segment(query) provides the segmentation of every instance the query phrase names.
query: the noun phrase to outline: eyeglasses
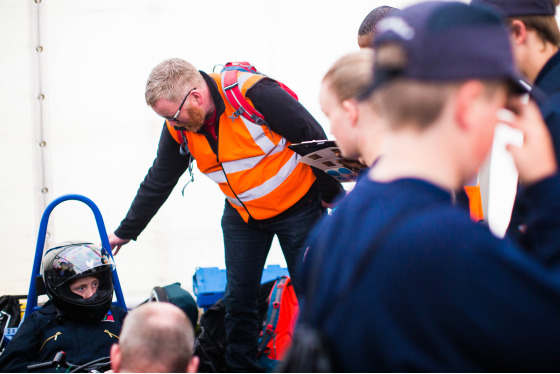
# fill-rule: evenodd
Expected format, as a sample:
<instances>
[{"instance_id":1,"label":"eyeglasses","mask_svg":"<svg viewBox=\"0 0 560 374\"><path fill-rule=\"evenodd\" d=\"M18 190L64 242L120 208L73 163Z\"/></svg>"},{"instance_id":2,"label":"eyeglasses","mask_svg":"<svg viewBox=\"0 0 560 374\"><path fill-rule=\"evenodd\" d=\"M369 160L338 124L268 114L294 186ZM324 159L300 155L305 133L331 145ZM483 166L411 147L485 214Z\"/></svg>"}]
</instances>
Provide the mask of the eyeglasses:
<instances>
[{"instance_id":1,"label":"eyeglasses","mask_svg":"<svg viewBox=\"0 0 560 374\"><path fill-rule=\"evenodd\" d=\"M186 101L186 100L191 93L192 92L197 89L196 88L196 86L189 91L188 92L182 102L176 113L173 117L168 117L164 116L162 117L168 120L168 121L172 121L177 122L177 119L183 106Z\"/></svg>"}]
</instances>

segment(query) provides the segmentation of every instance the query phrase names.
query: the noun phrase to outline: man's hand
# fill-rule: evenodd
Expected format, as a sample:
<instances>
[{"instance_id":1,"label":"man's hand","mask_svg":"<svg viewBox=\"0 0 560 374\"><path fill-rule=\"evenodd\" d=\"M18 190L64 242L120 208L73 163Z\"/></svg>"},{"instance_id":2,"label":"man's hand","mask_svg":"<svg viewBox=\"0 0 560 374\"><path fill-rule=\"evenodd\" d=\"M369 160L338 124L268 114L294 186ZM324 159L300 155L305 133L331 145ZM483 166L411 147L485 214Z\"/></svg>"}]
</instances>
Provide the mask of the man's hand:
<instances>
[{"instance_id":1,"label":"man's hand","mask_svg":"<svg viewBox=\"0 0 560 374\"><path fill-rule=\"evenodd\" d=\"M118 237L113 233L108 236L109 242L110 243L113 255L117 255L117 254L122 246L126 244L131 240L129 239L122 239Z\"/></svg>"},{"instance_id":2,"label":"man's hand","mask_svg":"<svg viewBox=\"0 0 560 374\"><path fill-rule=\"evenodd\" d=\"M359 173L362 169L367 169L367 165L363 164L362 162L358 160L341 159L337 161L339 162L338 163L354 172Z\"/></svg>"},{"instance_id":3,"label":"man's hand","mask_svg":"<svg viewBox=\"0 0 560 374\"><path fill-rule=\"evenodd\" d=\"M536 104L532 101L525 105L518 100L509 102L509 107L513 112L504 111L499 115L500 119L512 127L521 130L524 136L523 144L520 148L509 143L506 148L512 155L519 173L519 178L522 183L530 185L554 174L557 170L557 165L555 157L553 144L547 127ZM508 122L507 117L510 117Z\"/></svg>"}]
</instances>

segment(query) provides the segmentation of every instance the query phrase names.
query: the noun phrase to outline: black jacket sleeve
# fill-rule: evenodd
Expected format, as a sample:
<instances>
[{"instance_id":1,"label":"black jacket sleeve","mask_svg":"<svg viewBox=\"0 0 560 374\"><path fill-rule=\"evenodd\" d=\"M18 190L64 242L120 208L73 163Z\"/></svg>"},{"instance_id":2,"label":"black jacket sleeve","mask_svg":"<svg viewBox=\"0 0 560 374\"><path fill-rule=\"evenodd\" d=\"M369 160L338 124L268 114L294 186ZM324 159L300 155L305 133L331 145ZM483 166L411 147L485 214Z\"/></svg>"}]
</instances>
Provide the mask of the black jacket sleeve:
<instances>
[{"instance_id":1,"label":"black jacket sleeve","mask_svg":"<svg viewBox=\"0 0 560 374\"><path fill-rule=\"evenodd\" d=\"M289 141L293 143L299 143L305 141L328 139L322 127L300 102L294 98L274 81L269 79L263 79L254 86L247 92L247 96L252 102L255 107L265 118L271 130L281 135ZM317 183L323 200L327 202L332 202L339 193L343 191L342 184L329 175L318 169L312 168L317 179Z\"/></svg>"},{"instance_id":2,"label":"black jacket sleeve","mask_svg":"<svg viewBox=\"0 0 560 374\"><path fill-rule=\"evenodd\" d=\"M158 147L156 159L140 186L129 210L126 216L117 229L115 233L119 238L136 240L138 236L145 228L153 217L169 196L181 176L186 170L188 166L189 158L180 154L179 149L179 145L174 139L167 129L167 127L164 123Z\"/></svg>"}]
</instances>

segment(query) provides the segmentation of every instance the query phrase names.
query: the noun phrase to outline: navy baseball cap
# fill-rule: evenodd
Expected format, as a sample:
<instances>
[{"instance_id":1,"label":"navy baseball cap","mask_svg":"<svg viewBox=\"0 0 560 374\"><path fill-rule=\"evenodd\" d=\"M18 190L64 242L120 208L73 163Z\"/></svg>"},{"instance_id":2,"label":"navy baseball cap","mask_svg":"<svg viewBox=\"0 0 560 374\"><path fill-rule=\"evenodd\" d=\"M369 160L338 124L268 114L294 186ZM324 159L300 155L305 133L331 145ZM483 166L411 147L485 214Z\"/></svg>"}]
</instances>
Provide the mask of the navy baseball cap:
<instances>
[{"instance_id":1,"label":"navy baseball cap","mask_svg":"<svg viewBox=\"0 0 560 374\"><path fill-rule=\"evenodd\" d=\"M388 68L376 60L374 67L374 80L371 88L366 95L389 80L401 77L422 81L443 82L477 79L491 80L502 79L509 81L516 92L527 92L515 67L508 31L499 14L488 8L456 2L428 1L393 12L379 23L373 45L375 49L386 44L396 44L404 50L406 62L403 66L396 68Z\"/></svg>"},{"instance_id":2,"label":"navy baseball cap","mask_svg":"<svg viewBox=\"0 0 560 374\"><path fill-rule=\"evenodd\" d=\"M534 15L545 16L556 15L556 8L551 0L472 0L470 4L477 5L487 5L492 7L502 13L505 17L526 16Z\"/></svg>"}]
</instances>

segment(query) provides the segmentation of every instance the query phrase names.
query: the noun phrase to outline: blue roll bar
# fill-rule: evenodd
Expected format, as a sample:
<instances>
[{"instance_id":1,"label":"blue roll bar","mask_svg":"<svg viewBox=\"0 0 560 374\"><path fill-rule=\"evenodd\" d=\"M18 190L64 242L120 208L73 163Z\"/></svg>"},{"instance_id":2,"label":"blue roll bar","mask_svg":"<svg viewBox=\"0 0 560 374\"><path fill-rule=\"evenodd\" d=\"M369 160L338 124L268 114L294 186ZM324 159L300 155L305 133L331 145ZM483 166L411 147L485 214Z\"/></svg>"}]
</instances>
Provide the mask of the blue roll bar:
<instances>
[{"instance_id":1,"label":"blue roll bar","mask_svg":"<svg viewBox=\"0 0 560 374\"><path fill-rule=\"evenodd\" d=\"M43 214L40 225L32 273L25 312L24 319L30 314L40 308L37 307L38 297L36 293L36 277L40 275L40 271L44 248L49 217L54 208L59 204L68 200L75 200L80 201L89 206L93 213L95 218L103 247L107 250L111 257L113 257L107 234L101 213L96 205L88 198L84 196L76 194L64 195L54 200L48 205ZM115 304L126 310L126 307L119 280L116 269L113 272L113 282L116 298Z\"/></svg>"}]
</instances>

